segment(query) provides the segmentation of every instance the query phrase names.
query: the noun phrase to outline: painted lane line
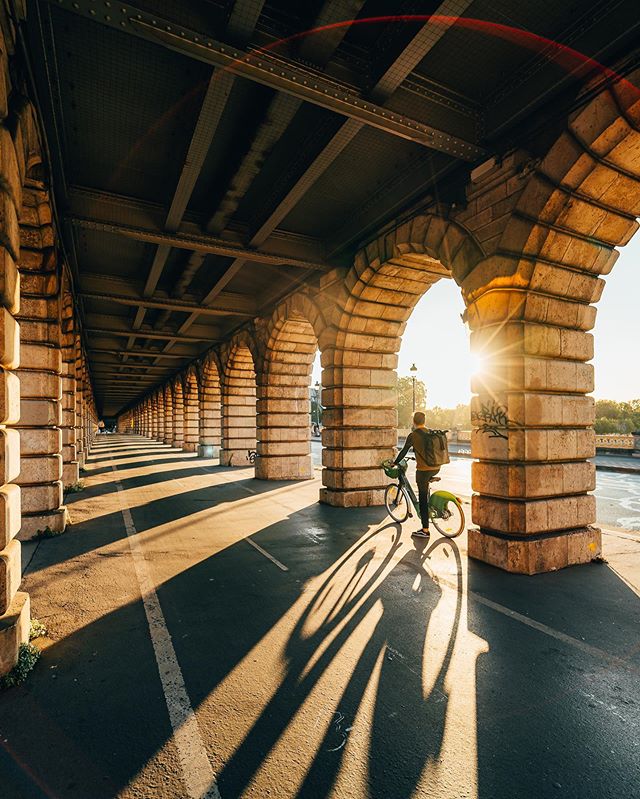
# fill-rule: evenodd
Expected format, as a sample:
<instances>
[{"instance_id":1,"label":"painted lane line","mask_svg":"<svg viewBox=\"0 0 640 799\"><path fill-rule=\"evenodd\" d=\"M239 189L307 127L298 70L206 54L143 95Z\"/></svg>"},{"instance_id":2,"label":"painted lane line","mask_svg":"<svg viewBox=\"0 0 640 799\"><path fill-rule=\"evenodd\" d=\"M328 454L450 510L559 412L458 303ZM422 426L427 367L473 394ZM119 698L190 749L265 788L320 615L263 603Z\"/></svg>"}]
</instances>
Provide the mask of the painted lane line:
<instances>
[{"instance_id":1,"label":"painted lane line","mask_svg":"<svg viewBox=\"0 0 640 799\"><path fill-rule=\"evenodd\" d=\"M157 665L173 733L173 739L178 753L182 775L188 799L221 799L215 779L189 698L184 680L148 566L116 468L112 466L122 515L147 620Z\"/></svg>"},{"instance_id":2,"label":"painted lane line","mask_svg":"<svg viewBox=\"0 0 640 799\"><path fill-rule=\"evenodd\" d=\"M289 571L288 567L283 564L249 537L246 537L244 540L252 546L259 552L273 563L280 569L285 572Z\"/></svg>"},{"instance_id":3,"label":"painted lane line","mask_svg":"<svg viewBox=\"0 0 640 799\"><path fill-rule=\"evenodd\" d=\"M595 658L628 670L637 671L637 667L626 660L551 627L489 599L471 590L467 589L466 593L468 598L493 610L511 619L527 626L550 637L554 638ZM445 578L439 577L439 582L461 593L464 592L462 586Z\"/></svg>"}]
</instances>

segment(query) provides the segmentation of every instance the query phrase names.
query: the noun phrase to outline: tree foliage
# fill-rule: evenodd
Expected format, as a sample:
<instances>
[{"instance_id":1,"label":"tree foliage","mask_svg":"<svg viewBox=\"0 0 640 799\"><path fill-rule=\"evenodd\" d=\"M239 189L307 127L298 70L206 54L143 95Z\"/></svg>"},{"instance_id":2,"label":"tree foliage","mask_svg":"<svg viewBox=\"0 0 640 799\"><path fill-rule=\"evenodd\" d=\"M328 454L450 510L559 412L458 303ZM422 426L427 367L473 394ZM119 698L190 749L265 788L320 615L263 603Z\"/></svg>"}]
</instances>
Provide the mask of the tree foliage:
<instances>
[{"instance_id":1,"label":"tree foliage","mask_svg":"<svg viewBox=\"0 0 640 799\"><path fill-rule=\"evenodd\" d=\"M640 399L636 399L625 402L606 400L596 400L595 407L595 432L602 435L611 434L625 434L640 430Z\"/></svg>"},{"instance_id":2,"label":"tree foliage","mask_svg":"<svg viewBox=\"0 0 640 799\"><path fill-rule=\"evenodd\" d=\"M470 416L470 409L468 404L461 404L451 409L436 407L426 410L426 388L424 382L416 379L416 410L425 410L427 426L437 429L462 429L469 430L471 425ZM411 377L401 377L397 379L398 402L398 428L411 428L413 412L413 382Z\"/></svg>"},{"instance_id":3,"label":"tree foliage","mask_svg":"<svg viewBox=\"0 0 640 799\"><path fill-rule=\"evenodd\" d=\"M399 377L397 381L398 405L398 426L401 428L407 428L411 426L413 413L413 381L411 377ZM416 379L415 383L416 397L416 410L424 410L426 403L426 388L423 381Z\"/></svg>"}]
</instances>

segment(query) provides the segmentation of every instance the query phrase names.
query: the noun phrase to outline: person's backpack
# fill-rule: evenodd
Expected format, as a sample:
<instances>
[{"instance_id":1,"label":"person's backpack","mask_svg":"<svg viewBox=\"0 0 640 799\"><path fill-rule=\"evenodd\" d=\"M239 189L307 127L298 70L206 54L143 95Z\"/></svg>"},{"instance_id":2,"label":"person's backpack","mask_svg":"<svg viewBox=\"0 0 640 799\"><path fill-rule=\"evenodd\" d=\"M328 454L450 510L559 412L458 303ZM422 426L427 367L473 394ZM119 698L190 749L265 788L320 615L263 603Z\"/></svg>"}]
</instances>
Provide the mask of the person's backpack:
<instances>
[{"instance_id":1,"label":"person's backpack","mask_svg":"<svg viewBox=\"0 0 640 799\"><path fill-rule=\"evenodd\" d=\"M422 429L414 431L414 433L420 433L423 438L425 445L425 459L428 465L434 469L450 462L446 432L445 430Z\"/></svg>"}]
</instances>

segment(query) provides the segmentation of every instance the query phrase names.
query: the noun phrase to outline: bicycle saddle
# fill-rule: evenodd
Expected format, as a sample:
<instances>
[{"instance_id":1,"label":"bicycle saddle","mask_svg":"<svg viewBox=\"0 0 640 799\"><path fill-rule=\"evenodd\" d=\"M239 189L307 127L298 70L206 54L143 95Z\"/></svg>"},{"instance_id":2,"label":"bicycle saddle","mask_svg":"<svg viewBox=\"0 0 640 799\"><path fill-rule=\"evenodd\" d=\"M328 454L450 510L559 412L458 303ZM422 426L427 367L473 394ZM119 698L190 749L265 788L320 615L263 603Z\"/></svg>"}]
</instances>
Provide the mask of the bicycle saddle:
<instances>
[{"instance_id":1,"label":"bicycle saddle","mask_svg":"<svg viewBox=\"0 0 640 799\"><path fill-rule=\"evenodd\" d=\"M441 478L436 476L437 477L432 477L429 482L436 482L441 480Z\"/></svg>"}]
</instances>

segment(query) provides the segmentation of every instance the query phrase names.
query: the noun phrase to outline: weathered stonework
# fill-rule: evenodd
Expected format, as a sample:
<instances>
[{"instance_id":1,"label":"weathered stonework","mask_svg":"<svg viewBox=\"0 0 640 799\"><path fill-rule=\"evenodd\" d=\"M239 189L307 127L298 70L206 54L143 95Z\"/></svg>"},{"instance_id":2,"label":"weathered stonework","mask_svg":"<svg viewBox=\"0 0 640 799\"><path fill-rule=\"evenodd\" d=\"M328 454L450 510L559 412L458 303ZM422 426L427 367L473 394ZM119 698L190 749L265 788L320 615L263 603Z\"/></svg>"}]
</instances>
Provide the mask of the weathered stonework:
<instances>
[{"instance_id":1,"label":"weathered stonework","mask_svg":"<svg viewBox=\"0 0 640 799\"><path fill-rule=\"evenodd\" d=\"M395 384L398 353L406 322L419 299L438 279L451 278L459 285L467 306L465 320L472 332L472 349L482 354L487 368L473 381L473 527L468 535L470 555L507 570L531 574L586 562L600 554L600 533L595 527L594 470L588 459L593 456L593 335L595 307L620 247L637 231L640 212L640 105L639 72L586 99L543 154L518 149L490 161L469 180L465 203L432 206L373 239L356 254L353 265L324 274L316 291L306 288L286 299L269 319L256 319L229 342L212 349L196 367L200 407L198 452L213 456L219 441L217 408L222 387L222 465L248 466L247 452L257 447L256 476L265 479L303 479L312 475L309 447L310 368L317 345L321 351L323 422L323 502L344 507L380 504L388 481L379 464L394 452L397 441ZM186 435L172 433L173 442L192 438L190 416Z\"/></svg>"}]
</instances>

